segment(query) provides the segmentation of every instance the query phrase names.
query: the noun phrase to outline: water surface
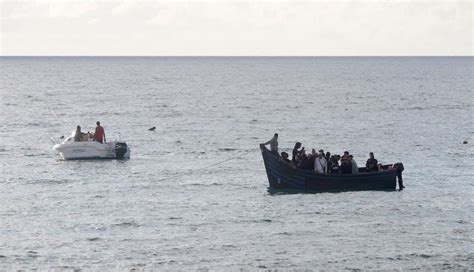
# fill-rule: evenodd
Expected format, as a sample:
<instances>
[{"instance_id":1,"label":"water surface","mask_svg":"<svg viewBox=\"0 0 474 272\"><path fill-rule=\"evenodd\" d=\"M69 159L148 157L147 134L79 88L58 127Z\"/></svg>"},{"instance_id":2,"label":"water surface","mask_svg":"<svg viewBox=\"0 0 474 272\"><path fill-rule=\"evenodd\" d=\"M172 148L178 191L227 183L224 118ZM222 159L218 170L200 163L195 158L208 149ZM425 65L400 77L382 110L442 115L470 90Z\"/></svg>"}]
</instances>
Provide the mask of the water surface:
<instances>
[{"instance_id":1,"label":"water surface","mask_svg":"<svg viewBox=\"0 0 474 272\"><path fill-rule=\"evenodd\" d=\"M134 269L271 269L405 269L462 270L474 267L473 228L473 116L474 58L0 58L0 218L0 269ZM308 194L270 194L258 144L271 138L274 132L280 133L280 147L289 149L299 140L309 151L312 147L338 154L348 149L361 166L372 150L381 163L404 162L406 191L398 192L355 192ZM92 132L98 119L104 125L108 141L120 138L131 145L132 157L129 161L58 161L53 153L50 139L69 134L78 125ZM193 171L229 159L233 160L201 171ZM155 132L147 131L152 125L157 127Z\"/></svg>"}]
</instances>

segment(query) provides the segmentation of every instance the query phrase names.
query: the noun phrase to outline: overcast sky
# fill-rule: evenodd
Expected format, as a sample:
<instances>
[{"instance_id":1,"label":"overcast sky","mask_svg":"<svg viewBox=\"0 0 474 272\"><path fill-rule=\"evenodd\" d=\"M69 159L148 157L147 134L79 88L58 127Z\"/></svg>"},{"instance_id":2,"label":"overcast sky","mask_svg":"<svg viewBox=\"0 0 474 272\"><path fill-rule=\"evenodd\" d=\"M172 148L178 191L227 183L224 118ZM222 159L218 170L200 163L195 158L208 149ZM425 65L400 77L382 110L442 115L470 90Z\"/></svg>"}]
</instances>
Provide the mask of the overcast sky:
<instances>
[{"instance_id":1,"label":"overcast sky","mask_svg":"<svg viewBox=\"0 0 474 272\"><path fill-rule=\"evenodd\" d=\"M138 56L230 56L378 56L473 55L473 24L474 0L460 1L395 1L264 1L151 1L106 0L99 1L76 0L46 1L21 1L1 0L1 16L0 55L115 55Z\"/></svg>"}]
</instances>

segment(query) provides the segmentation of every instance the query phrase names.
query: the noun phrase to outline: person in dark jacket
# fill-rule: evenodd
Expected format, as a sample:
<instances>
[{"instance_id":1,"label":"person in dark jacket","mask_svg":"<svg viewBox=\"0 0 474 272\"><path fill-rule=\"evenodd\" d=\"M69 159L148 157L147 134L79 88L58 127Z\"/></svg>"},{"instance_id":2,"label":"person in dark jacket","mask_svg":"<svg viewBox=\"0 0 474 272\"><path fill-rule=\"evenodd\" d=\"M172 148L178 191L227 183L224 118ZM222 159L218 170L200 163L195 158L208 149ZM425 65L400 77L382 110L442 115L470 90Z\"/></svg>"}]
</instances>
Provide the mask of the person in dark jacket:
<instances>
[{"instance_id":1,"label":"person in dark jacket","mask_svg":"<svg viewBox=\"0 0 474 272\"><path fill-rule=\"evenodd\" d=\"M366 167L368 172L377 172L378 170L378 162L374 157L374 153L372 152L369 153L369 158L366 163Z\"/></svg>"},{"instance_id":2,"label":"person in dark jacket","mask_svg":"<svg viewBox=\"0 0 474 272\"><path fill-rule=\"evenodd\" d=\"M295 165L297 164L298 158L300 156L301 152L301 150L298 150L301 148L302 144L300 142L296 142L292 152L292 160Z\"/></svg>"},{"instance_id":3,"label":"person in dark jacket","mask_svg":"<svg viewBox=\"0 0 474 272\"><path fill-rule=\"evenodd\" d=\"M331 165L332 161L331 160L332 157L330 152L326 152L326 154L324 156L327 162L327 173L330 173Z\"/></svg>"},{"instance_id":4,"label":"person in dark jacket","mask_svg":"<svg viewBox=\"0 0 474 272\"><path fill-rule=\"evenodd\" d=\"M341 174L352 174L352 165L349 153L348 151L345 151L343 156L341 158L341 163L340 170Z\"/></svg>"},{"instance_id":5,"label":"person in dark jacket","mask_svg":"<svg viewBox=\"0 0 474 272\"><path fill-rule=\"evenodd\" d=\"M302 169L304 169L307 163L307 161L308 159L306 154L304 148L301 150L301 154L298 156L297 163L297 168Z\"/></svg>"},{"instance_id":6,"label":"person in dark jacket","mask_svg":"<svg viewBox=\"0 0 474 272\"><path fill-rule=\"evenodd\" d=\"M330 161L329 167L328 169L330 174L339 174L340 172L340 168L337 156L331 156Z\"/></svg>"},{"instance_id":7,"label":"person in dark jacket","mask_svg":"<svg viewBox=\"0 0 474 272\"><path fill-rule=\"evenodd\" d=\"M305 159L302 163L302 169L308 170L312 170L314 165L315 156L312 154L308 154Z\"/></svg>"},{"instance_id":8,"label":"person in dark jacket","mask_svg":"<svg viewBox=\"0 0 474 272\"><path fill-rule=\"evenodd\" d=\"M288 153L284 152L281 152L281 157L284 162L288 163L292 163L291 160L290 161L288 157L289 157Z\"/></svg>"},{"instance_id":9,"label":"person in dark jacket","mask_svg":"<svg viewBox=\"0 0 474 272\"><path fill-rule=\"evenodd\" d=\"M316 153L312 153L308 155L308 161L306 165L305 169L309 170L313 170L314 166L314 162L317 156L317 154Z\"/></svg>"}]
</instances>

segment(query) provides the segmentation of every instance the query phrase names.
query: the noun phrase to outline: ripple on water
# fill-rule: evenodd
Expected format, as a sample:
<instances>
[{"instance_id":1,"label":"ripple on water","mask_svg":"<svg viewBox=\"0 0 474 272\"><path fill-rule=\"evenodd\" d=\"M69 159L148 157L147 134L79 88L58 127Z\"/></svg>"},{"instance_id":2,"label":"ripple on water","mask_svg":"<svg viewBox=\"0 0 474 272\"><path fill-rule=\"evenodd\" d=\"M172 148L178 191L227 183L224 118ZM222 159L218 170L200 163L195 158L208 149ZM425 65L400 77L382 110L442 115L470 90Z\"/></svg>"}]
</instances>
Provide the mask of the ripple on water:
<instances>
[{"instance_id":1,"label":"ripple on water","mask_svg":"<svg viewBox=\"0 0 474 272\"><path fill-rule=\"evenodd\" d=\"M110 225L112 227L138 227L140 226L137 222L133 221L124 221L126 222L122 222Z\"/></svg>"},{"instance_id":2,"label":"ripple on water","mask_svg":"<svg viewBox=\"0 0 474 272\"><path fill-rule=\"evenodd\" d=\"M219 151L235 151L238 149L232 148L218 148Z\"/></svg>"},{"instance_id":3,"label":"ripple on water","mask_svg":"<svg viewBox=\"0 0 474 272\"><path fill-rule=\"evenodd\" d=\"M48 178L44 179L40 179L34 180L30 183L35 184L41 185L46 184L65 184L73 182L72 180L66 179L51 179Z\"/></svg>"}]
</instances>

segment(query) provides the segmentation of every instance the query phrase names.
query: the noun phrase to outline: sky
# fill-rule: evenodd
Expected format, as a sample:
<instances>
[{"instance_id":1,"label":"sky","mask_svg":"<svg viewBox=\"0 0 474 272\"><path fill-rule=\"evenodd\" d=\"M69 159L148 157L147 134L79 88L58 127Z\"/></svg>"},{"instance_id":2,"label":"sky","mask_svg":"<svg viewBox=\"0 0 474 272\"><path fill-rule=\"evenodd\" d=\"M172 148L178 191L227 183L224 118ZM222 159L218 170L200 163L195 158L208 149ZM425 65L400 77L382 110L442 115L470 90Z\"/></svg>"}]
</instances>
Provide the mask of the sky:
<instances>
[{"instance_id":1,"label":"sky","mask_svg":"<svg viewBox=\"0 0 474 272\"><path fill-rule=\"evenodd\" d=\"M311 1L231 0L216 1L124 0L48 0L0 0L0 56L225 56L473 56L473 24L474 0L460 1L453 0L429 1L424 0L400 1L347 0L331 1L315 0Z\"/></svg>"}]
</instances>

